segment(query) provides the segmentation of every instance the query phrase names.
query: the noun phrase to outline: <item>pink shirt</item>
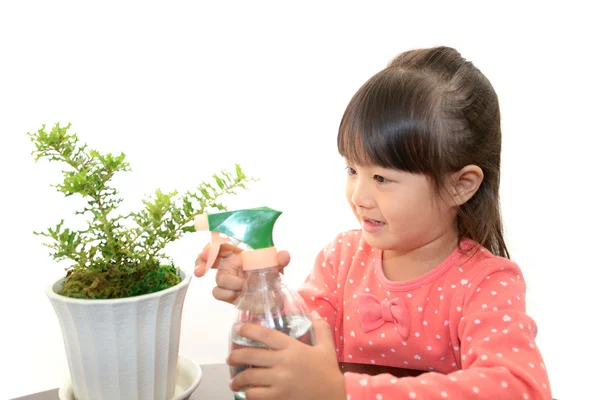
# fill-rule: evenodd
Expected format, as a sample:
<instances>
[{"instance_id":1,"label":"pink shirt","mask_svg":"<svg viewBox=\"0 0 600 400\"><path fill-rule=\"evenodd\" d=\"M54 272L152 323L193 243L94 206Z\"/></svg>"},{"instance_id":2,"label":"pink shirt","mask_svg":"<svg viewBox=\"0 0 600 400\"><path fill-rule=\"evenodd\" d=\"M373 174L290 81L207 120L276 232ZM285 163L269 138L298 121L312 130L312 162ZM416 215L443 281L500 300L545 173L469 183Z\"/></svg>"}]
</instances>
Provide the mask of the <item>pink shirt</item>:
<instances>
[{"instance_id":1,"label":"pink shirt","mask_svg":"<svg viewBox=\"0 0 600 400\"><path fill-rule=\"evenodd\" d=\"M354 373L344 373L348 400L373 399L551 399L550 385L542 357L535 343L537 325L525 312L525 283L519 268L513 261L495 255L467 239L438 266L420 277L409 281L394 282L387 279L382 268L382 251L371 247L364 241L360 230L341 233L318 254L314 268L299 291L311 310L316 309L332 328L339 361L401 367L430 372L416 377L396 378L388 374L373 376Z\"/></svg>"}]
</instances>

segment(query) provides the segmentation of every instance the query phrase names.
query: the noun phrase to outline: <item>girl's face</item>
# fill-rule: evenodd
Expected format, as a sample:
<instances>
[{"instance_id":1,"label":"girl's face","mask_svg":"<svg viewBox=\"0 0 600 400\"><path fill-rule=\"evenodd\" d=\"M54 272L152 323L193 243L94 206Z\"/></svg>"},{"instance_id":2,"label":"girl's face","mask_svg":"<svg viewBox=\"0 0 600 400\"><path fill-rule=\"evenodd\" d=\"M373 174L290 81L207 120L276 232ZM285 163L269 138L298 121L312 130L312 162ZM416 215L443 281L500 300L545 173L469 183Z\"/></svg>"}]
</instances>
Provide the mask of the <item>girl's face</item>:
<instances>
[{"instance_id":1,"label":"girl's face","mask_svg":"<svg viewBox=\"0 0 600 400\"><path fill-rule=\"evenodd\" d=\"M439 198L432 183L425 175L412 173L370 165L354 165L347 163L348 174L346 188L347 199L362 228L365 240L373 247L385 250L393 250L402 254L419 248L454 230L455 210Z\"/></svg>"}]
</instances>

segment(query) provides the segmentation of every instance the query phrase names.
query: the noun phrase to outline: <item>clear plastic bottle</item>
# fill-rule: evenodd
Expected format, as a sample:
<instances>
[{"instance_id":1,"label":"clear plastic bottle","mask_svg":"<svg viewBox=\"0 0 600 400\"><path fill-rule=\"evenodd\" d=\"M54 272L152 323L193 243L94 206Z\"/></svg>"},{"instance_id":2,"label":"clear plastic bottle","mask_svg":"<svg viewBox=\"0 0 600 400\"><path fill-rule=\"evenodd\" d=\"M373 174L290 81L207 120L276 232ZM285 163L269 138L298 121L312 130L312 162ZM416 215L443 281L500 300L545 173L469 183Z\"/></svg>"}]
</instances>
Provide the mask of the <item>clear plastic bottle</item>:
<instances>
[{"instance_id":1,"label":"clear plastic bottle","mask_svg":"<svg viewBox=\"0 0 600 400\"><path fill-rule=\"evenodd\" d=\"M230 240L245 250L241 252L242 263L241 267L245 274L246 280L241 293L236 302L237 316L230 333L230 350L246 347L265 347L262 343L252 341L235 333L235 327L242 323L253 323L282 332L309 345L314 345L315 341L311 318L304 300L297 293L286 286L282 281L278 267L277 251L273 242L273 225L282 212L266 207L254 208L200 215L195 218L194 229L200 231L207 230L211 232L211 245L203 274L210 269L217 260L220 246ZM253 366L239 366L230 369L232 378L240 372ZM236 399L246 399L244 391L235 393Z\"/></svg>"},{"instance_id":2,"label":"clear plastic bottle","mask_svg":"<svg viewBox=\"0 0 600 400\"><path fill-rule=\"evenodd\" d=\"M244 323L255 323L284 333L306 344L314 345L315 341L311 318L307 310L307 306L298 293L288 288L283 282L277 268L264 268L246 272L246 280L241 293L236 303L237 315L230 334L230 351L245 347L265 347L262 343L256 342L240 336L235 331L235 326ZM248 368L253 366L236 366L231 368L231 377ZM244 391L234 393L236 399L245 399Z\"/></svg>"}]
</instances>

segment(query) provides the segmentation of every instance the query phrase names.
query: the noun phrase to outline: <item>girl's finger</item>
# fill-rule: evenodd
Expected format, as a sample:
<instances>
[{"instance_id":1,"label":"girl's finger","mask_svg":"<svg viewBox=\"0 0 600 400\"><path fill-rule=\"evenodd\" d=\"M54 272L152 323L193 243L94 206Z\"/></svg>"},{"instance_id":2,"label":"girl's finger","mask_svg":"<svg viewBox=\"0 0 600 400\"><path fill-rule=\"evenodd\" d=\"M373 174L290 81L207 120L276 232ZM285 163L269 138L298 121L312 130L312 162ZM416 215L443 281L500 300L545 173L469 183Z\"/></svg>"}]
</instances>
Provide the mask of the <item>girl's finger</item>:
<instances>
[{"instance_id":1,"label":"girl's finger","mask_svg":"<svg viewBox=\"0 0 600 400\"><path fill-rule=\"evenodd\" d=\"M228 243L222 243L219 248L219 252L217 256L217 261L215 261L214 266L218 266L218 260L223 258L227 258L233 254L238 254L242 252L242 249L232 244ZM208 259L208 256L210 251L211 243L207 243L203 249L198 255L195 262L197 266L202 263L205 264Z\"/></svg>"},{"instance_id":2,"label":"girl's finger","mask_svg":"<svg viewBox=\"0 0 600 400\"><path fill-rule=\"evenodd\" d=\"M197 277L201 277L205 274L206 270L206 264L209 245L206 245L203 250L197 257L195 261L195 265L194 274Z\"/></svg>"},{"instance_id":3,"label":"girl's finger","mask_svg":"<svg viewBox=\"0 0 600 400\"><path fill-rule=\"evenodd\" d=\"M197 277L201 277L204 275L205 271L204 265L197 263L194 270L194 275Z\"/></svg>"},{"instance_id":4,"label":"girl's finger","mask_svg":"<svg viewBox=\"0 0 600 400\"><path fill-rule=\"evenodd\" d=\"M225 289L234 291L238 291L242 290L245 281L244 279L225 270L219 270L216 275L215 281L218 287Z\"/></svg>"},{"instance_id":5,"label":"girl's finger","mask_svg":"<svg viewBox=\"0 0 600 400\"><path fill-rule=\"evenodd\" d=\"M227 364L231 366L246 365L251 365L255 367L273 367L278 363L280 356L277 352L262 348L241 348L232 351L227 358Z\"/></svg>"},{"instance_id":6,"label":"girl's finger","mask_svg":"<svg viewBox=\"0 0 600 400\"><path fill-rule=\"evenodd\" d=\"M221 243L219 250L218 257L226 257L232 254L240 253L244 250L230 243ZM211 243L207 243L204 247L200 254L198 255L197 260L202 259L200 260L206 261L207 260L211 245Z\"/></svg>"},{"instance_id":7,"label":"girl's finger","mask_svg":"<svg viewBox=\"0 0 600 400\"><path fill-rule=\"evenodd\" d=\"M259 387L250 388L245 392L246 400L278 400L282 399L282 395L275 390L271 388Z\"/></svg>"},{"instance_id":8,"label":"girl's finger","mask_svg":"<svg viewBox=\"0 0 600 400\"><path fill-rule=\"evenodd\" d=\"M297 341L289 336L281 332L253 323L244 323L235 326L237 333L241 336L261 343L273 350L281 350L286 348L293 344L297 343Z\"/></svg>"},{"instance_id":9,"label":"girl's finger","mask_svg":"<svg viewBox=\"0 0 600 400\"><path fill-rule=\"evenodd\" d=\"M215 299L229 303L233 303L238 297L240 293L240 292L224 289L218 287L214 287L212 291L213 296Z\"/></svg>"},{"instance_id":10,"label":"girl's finger","mask_svg":"<svg viewBox=\"0 0 600 400\"><path fill-rule=\"evenodd\" d=\"M289 252L285 251L279 251L277 254L277 258L279 266L278 271L283 274L284 272L284 268L289 264L290 260L290 256Z\"/></svg>"},{"instance_id":11,"label":"girl's finger","mask_svg":"<svg viewBox=\"0 0 600 400\"><path fill-rule=\"evenodd\" d=\"M288 251L282 250L277 253L277 257L278 261L280 267L285 267L289 264L290 260L290 255Z\"/></svg>"},{"instance_id":12,"label":"girl's finger","mask_svg":"<svg viewBox=\"0 0 600 400\"><path fill-rule=\"evenodd\" d=\"M196 259L195 264L199 264L202 261L206 261L207 259L208 252L210 245L211 244L207 244L203 249L198 255Z\"/></svg>"},{"instance_id":13,"label":"girl's finger","mask_svg":"<svg viewBox=\"0 0 600 400\"><path fill-rule=\"evenodd\" d=\"M273 368L247 368L235 376L230 383L230 387L232 391L238 391L253 386L270 386L275 383L275 373Z\"/></svg>"}]
</instances>

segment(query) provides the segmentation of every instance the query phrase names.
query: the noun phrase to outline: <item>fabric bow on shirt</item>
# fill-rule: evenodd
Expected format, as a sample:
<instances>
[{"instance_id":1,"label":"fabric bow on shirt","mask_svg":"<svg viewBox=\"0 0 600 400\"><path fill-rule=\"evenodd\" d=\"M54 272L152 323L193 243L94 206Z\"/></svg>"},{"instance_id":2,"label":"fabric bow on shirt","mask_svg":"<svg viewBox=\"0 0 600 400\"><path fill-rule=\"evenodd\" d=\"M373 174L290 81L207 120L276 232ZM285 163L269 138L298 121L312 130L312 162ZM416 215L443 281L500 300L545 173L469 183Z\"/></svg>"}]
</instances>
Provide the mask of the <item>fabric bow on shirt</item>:
<instances>
[{"instance_id":1,"label":"fabric bow on shirt","mask_svg":"<svg viewBox=\"0 0 600 400\"><path fill-rule=\"evenodd\" d=\"M398 298L390 300L383 300L381 303L378 298L372 294L362 293L357 296L358 302L360 325L365 333L372 331L382 326L387 322L391 322L395 324L398 332L404 339L408 339L410 328L410 321L407 309L403 301Z\"/></svg>"}]
</instances>

